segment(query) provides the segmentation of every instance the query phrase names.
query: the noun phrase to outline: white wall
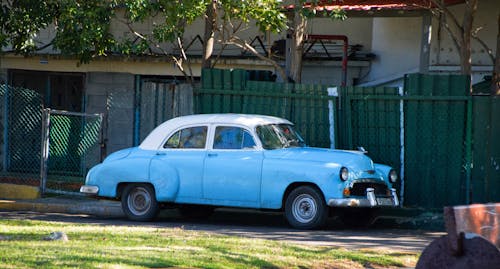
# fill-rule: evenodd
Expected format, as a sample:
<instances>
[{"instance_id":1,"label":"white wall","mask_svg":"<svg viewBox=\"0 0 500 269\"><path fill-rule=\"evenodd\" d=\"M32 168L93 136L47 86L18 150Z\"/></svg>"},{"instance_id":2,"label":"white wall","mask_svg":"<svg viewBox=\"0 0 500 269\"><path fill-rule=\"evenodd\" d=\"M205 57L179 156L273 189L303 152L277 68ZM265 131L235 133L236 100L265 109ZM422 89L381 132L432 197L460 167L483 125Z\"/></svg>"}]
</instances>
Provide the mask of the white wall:
<instances>
[{"instance_id":1,"label":"white wall","mask_svg":"<svg viewBox=\"0 0 500 269\"><path fill-rule=\"evenodd\" d=\"M460 69L459 53L448 32L444 27L439 28L439 19L433 16L430 63L432 72L458 73ZM492 52L494 56L496 52L496 39L498 31L497 19L500 11L500 3L496 0L480 0L478 3L478 9L474 18L473 29L482 28L478 33L478 37L483 41ZM471 53L471 57L473 68L473 83L481 82L485 75L491 75L493 67L493 63L485 48L477 40L472 40L471 45L472 49ZM449 9L456 15L456 17L459 23L462 24L463 16L465 5L458 5Z\"/></svg>"},{"instance_id":2,"label":"white wall","mask_svg":"<svg viewBox=\"0 0 500 269\"><path fill-rule=\"evenodd\" d=\"M311 34L323 34L346 35L349 39L350 44L361 44L365 52L373 52L377 57L372 63L370 68L362 65L357 65L349 70L349 81L353 78L362 78L361 83L381 82L402 76L406 73L417 71L420 63L421 34L422 30L422 17L405 17L401 18L389 17L385 18L357 17L351 17L344 21L331 20L327 18L319 18L311 20L308 24L308 29ZM430 58L430 71L435 72L457 72L459 68L459 60L458 53L444 28L438 36L438 20L433 17ZM495 53L497 28L496 21L500 8L497 0L479 0L474 26L484 28L479 32L479 36ZM337 63L333 62L329 63L305 62L303 82L333 84L339 80L341 69ZM233 56L242 56L241 59L222 59L216 67L225 68L273 69L269 66L258 60L247 58L240 49L233 46L226 52ZM473 40L472 49L472 61L475 72L475 81L491 72L492 63L485 49ZM274 34L269 37L262 33L258 33L252 21L242 36L249 40L257 35L261 36L267 46L271 44L276 40L286 38L284 33ZM186 29L184 41L185 45L197 35L203 35L204 20L199 19ZM178 73L169 61L163 69L141 68L143 72L131 71L125 71L140 74L153 74ZM111 69L91 71L120 72L127 63L115 58L106 60L110 63ZM112 32L117 36L130 32L122 22L114 21L112 25ZM151 32L153 21L160 23L162 18L154 18L147 22L135 25L139 31ZM49 27L37 36L38 41L50 41L54 35L54 30ZM27 59L16 61L25 61L25 69L39 68L49 71L53 69L52 60L48 65L40 67L32 65L33 60ZM451 8L461 23L464 5L457 5ZM187 54L201 55L201 44L196 42ZM0 64L4 68L22 68L22 66L10 66L4 62ZM139 59L140 63L151 61L158 66L158 60ZM172 44L162 44L167 49L172 49ZM199 62L195 62L193 66L197 73ZM217 45L214 54L218 53ZM91 64L82 67L95 66ZM140 65L137 61L133 65Z\"/></svg>"},{"instance_id":3,"label":"white wall","mask_svg":"<svg viewBox=\"0 0 500 269\"><path fill-rule=\"evenodd\" d=\"M473 28L482 28L478 33L479 38L485 42L489 48L495 50L496 46L496 36L498 32L497 21L500 10L500 2L497 0L482 0L478 2L478 9L474 21ZM447 31L443 26L440 30L439 23L439 19L435 16L433 19L432 31L431 58L431 65L443 65L447 66L452 65L459 65L460 63L457 50ZM472 46L472 65L492 65L493 63L489 57L486 50L481 44L474 39L471 44ZM458 5L450 9L455 14L458 21L461 25L463 17L463 11L466 5Z\"/></svg>"},{"instance_id":4,"label":"white wall","mask_svg":"<svg viewBox=\"0 0 500 269\"><path fill-rule=\"evenodd\" d=\"M389 77L401 75L410 72L415 72L419 65L420 59L420 55L422 24L422 18L418 17L407 17L403 18L374 18L372 31L373 31L372 51L378 56L372 63L371 69L369 74L364 82L383 79Z\"/></svg>"},{"instance_id":5,"label":"white wall","mask_svg":"<svg viewBox=\"0 0 500 269\"><path fill-rule=\"evenodd\" d=\"M109 154L118 150L129 147L133 145L133 127L134 122L133 118L134 112L134 77L132 74L120 73L90 72L86 74L86 87L85 91L86 105L86 113L107 113L107 127L106 131L107 145L106 152Z\"/></svg>"}]
</instances>

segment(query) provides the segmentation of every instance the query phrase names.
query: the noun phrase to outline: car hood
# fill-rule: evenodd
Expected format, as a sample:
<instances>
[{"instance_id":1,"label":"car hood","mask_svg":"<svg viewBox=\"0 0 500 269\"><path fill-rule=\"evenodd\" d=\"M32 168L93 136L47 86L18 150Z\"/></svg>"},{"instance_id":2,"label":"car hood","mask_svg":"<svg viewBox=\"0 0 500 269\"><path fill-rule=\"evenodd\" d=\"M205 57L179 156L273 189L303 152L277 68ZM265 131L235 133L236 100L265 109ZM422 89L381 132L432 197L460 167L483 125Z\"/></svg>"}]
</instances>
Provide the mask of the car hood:
<instances>
[{"instance_id":1,"label":"car hood","mask_svg":"<svg viewBox=\"0 0 500 269\"><path fill-rule=\"evenodd\" d=\"M291 160L302 161L308 161L330 163L335 163L348 168L361 171L375 170L373 160L361 152L318 148L306 147L289 148L265 151L266 158L271 158Z\"/></svg>"}]
</instances>

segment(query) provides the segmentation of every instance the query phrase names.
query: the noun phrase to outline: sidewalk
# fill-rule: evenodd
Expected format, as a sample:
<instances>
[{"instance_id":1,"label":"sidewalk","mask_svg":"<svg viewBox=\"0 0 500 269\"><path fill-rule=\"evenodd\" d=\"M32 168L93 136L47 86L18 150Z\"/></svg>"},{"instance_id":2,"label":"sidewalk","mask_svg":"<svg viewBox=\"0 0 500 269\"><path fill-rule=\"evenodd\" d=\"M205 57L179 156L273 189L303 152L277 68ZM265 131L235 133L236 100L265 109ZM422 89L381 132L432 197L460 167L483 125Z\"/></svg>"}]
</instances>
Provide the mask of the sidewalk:
<instances>
[{"instance_id":1,"label":"sidewalk","mask_svg":"<svg viewBox=\"0 0 500 269\"><path fill-rule=\"evenodd\" d=\"M56 197L50 197L27 200L0 199L0 210L13 211L28 211L46 213L58 213L81 214L92 215L102 217L124 217L120 202L107 200L100 200L92 198L69 196L60 196Z\"/></svg>"}]
</instances>

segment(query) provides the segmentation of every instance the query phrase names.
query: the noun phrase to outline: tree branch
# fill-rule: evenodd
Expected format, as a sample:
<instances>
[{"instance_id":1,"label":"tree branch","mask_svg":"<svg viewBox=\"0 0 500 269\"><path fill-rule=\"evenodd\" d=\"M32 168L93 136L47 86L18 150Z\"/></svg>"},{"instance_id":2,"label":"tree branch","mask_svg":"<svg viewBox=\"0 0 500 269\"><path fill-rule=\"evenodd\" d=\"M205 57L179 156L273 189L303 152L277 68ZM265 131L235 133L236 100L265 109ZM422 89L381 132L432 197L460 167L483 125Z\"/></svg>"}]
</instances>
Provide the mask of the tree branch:
<instances>
[{"instance_id":1,"label":"tree branch","mask_svg":"<svg viewBox=\"0 0 500 269\"><path fill-rule=\"evenodd\" d=\"M446 29L455 46L458 52L459 50L460 52L460 43L456 36L454 35L447 22L446 21L446 17L445 17L443 25ZM461 38L460 40L462 40Z\"/></svg>"},{"instance_id":2,"label":"tree branch","mask_svg":"<svg viewBox=\"0 0 500 269\"><path fill-rule=\"evenodd\" d=\"M472 35L473 39L477 41L485 50L489 56L492 61L493 65L495 62L495 56L494 56L492 51L484 41L478 37L476 33L473 33Z\"/></svg>"},{"instance_id":3,"label":"tree branch","mask_svg":"<svg viewBox=\"0 0 500 269\"><path fill-rule=\"evenodd\" d=\"M444 3L439 0L430 0L431 3L437 6L437 10L442 13L448 16L445 17L450 17L452 20L454 26L458 29L462 29L462 27L455 16L444 4Z\"/></svg>"},{"instance_id":4,"label":"tree branch","mask_svg":"<svg viewBox=\"0 0 500 269\"><path fill-rule=\"evenodd\" d=\"M287 78L285 71L276 61L266 57L260 53L258 51L245 41L233 36L233 37L226 41L222 42L225 43L237 46L250 52L258 58L272 65L280 75L286 82Z\"/></svg>"},{"instance_id":5,"label":"tree branch","mask_svg":"<svg viewBox=\"0 0 500 269\"><path fill-rule=\"evenodd\" d=\"M182 57L184 61L186 61L190 74L190 76L186 77L189 79L189 83L192 84L194 84L194 81L192 68L190 63L187 58L185 51L183 47L182 41L179 36L177 39L178 46L181 52ZM185 76L187 75L186 73Z\"/></svg>"},{"instance_id":6,"label":"tree branch","mask_svg":"<svg viewBox=\"0 0 500 269\"><path fill-rule=\"evenodd\" d=\"M133 24L131 22L120 20L123 23L127 26L130 32L140 39L146 42L150 47L152 46L156 48L160 51L166 56L170 57L172 59L179 70L188 80L191 84L194 82L191 76L184 70L183 63L183 58L179 59L161 47L159 43L155 42L154 42L143 35L134 30L131 24ZM184 52L181 45L181 50L184 56L185 56Z\"/></svg>"}]
</instances>

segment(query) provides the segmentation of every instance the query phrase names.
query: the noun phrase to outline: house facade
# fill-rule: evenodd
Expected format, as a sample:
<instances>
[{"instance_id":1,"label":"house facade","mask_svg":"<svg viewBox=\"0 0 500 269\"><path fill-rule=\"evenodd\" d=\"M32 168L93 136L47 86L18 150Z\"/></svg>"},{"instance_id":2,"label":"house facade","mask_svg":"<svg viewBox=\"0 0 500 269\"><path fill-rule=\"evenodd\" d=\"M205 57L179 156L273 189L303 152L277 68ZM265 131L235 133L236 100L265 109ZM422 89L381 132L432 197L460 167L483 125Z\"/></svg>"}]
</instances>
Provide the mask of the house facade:
<instances>
[{"instance_id":1,"label":"house facade","mask_svg":"<svg viewBox=\"0 0 500 269\"><path fill-rule=\"evenodd\" d=\"M140 124L141 118L137 113L142 106L142 116L147 115L147 109L154 105L148 102L158 99L158 94L169 95L175 104L167 104L171 111L158 119L192 112L192 107L185 105L179 108L177 103L189 97L189 89L177 86L184 82L183 75L175 66L171 59L165 56L112 56L98 58L87 64L79 64L78 60L62 56L56 51L49 47L34 56L27 57L6 53L0 55L0 82L37 90L44 98L44 107L86 113L108 113L107 120L108 153L139 143L154 122L141 133L133 125ZM344 21L333 21L327 18L316 18L309 21L308 30L309 35L320 35L327 38L306 41L303 69L302 83L336 85L341 85L344 79L346 85L374 86L379 85L401 86L405 74L418 72L429 73L451 73L460 71L458 53L446 30L439 22L440 18L432 15L428 10L388 8L375 5L369 8L351 9L347 12L348 18ZM497 0L480 0L473 26L482 28L477 35L491 49L496 48L497 20L499 9ZM275 71L271 65L236 47L227 47L215 67L222 68ZM188 27L184 37L184 43L189 45L186 50L193 76L199 79L201 75L201 45L199 37L203 35L204 25L200 19ZM486 49L478 42L472 41L473 83L481 81L484 76L491 74L493 63ZM287 33L270 35L251 28L243 36L262 53L277 43L283 53ZM348 43L348 59L346 67L342 66L344 40L328 39L328 36L345 36ZM46 45L54 35L53 29L47 29L38 34L39 42ZM455 4L449 8L459 19L466 6L462 4ZM127 32L126 26L114 21L112 30L115 35ZM137 26L141 31L150 29L155 18L151 21ZM179 51L173 46L165 43L165 48L178 55ZM219 53L220 46L215 46L215 54Z\"/></svg>"}]
</instances>

